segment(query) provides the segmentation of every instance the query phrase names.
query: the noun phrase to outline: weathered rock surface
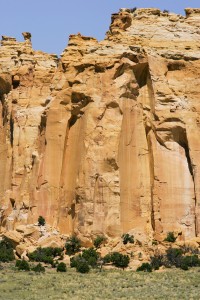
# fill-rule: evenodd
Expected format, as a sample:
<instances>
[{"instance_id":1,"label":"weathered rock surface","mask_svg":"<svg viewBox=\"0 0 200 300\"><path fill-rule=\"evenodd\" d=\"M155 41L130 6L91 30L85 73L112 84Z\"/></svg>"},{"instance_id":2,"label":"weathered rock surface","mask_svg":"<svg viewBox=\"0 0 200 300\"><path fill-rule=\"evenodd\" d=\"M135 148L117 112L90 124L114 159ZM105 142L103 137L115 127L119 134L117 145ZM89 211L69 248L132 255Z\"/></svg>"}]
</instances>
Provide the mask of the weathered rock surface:
<instances>
[{"instance_id":1,"label":"weathered rock surface","mask_svg":"<svg viewBox=\"0 0 200 300\"><path fill-rule=\"evenodd\" d=\"M112 16L112 23L104 41L99 42L93 38L85 37L79 34L70 36L69 43L59 60L56 56L33 50L31 44L31 34L23 32L25 42L18 42L13 38L3 36L0 49L0 212L1 230L11 231L16 229L15 234L26 233L18 226L36 223L41 214L48 224L66 234L74 232L86 242L93 236L102 233L112 238L119 236L124 232L130 232L140 239L150 239L155 235L165 235L169 231L181 232L183 240L200 236L200 41L200 9L186 9L186 16L164 13L157 9L139 9L135 11L124 9ZM18 252L22 254L23 248L19 247Z\"/></svg>"}]
</instances>

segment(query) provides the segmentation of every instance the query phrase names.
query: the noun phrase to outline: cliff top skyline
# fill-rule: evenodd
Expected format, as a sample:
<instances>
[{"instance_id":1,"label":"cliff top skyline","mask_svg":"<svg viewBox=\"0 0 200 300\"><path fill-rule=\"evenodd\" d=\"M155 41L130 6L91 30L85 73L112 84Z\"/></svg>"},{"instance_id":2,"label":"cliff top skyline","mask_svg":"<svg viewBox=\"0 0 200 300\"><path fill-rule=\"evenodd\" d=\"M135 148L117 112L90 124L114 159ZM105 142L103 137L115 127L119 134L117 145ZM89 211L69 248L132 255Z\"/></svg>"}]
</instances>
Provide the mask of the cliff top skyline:
<instances>
[{"instance_id":1,"label":"cliff top skyline","mask_svg":"<svg viewBox=\"0 0 200 300\"><path fill-rule=\"evenodd\" d=\"M131 8L136 7L140 8L155 7L162 10L166 9L172 12L184 15L184 8L189 7L199 7L199 1L197 0L172 1L168 3L160 0L150 0L134 1L130 0L124 1L120 0L110 1L103 0L99 1L87 0L83 2L82 0L67 1L63 0L51 1L44 0L42 1L36 0L27 4L27 1L23 0L16 2L12 0L1 3L1 9L2 13L0 23L0 34L15 37L19 40L23 40L21 33L25 31L31 32L32 36L33 48L37 50L41 50L46 52L60 54L66 46L70 34L75 34L79 32L84 35L94 37L100 40L104 39L105 34L109 27L111 14L119 11L120 8L124 7Z\"/></svg>"}]
</instances>

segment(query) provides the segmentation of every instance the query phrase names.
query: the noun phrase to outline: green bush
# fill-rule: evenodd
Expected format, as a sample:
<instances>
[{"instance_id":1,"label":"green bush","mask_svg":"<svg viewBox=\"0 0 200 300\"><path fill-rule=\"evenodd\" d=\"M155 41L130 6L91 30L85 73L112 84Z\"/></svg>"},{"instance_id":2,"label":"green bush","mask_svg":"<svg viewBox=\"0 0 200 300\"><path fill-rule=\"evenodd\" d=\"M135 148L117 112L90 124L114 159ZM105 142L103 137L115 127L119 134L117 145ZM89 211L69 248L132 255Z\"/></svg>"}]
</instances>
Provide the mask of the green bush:
<instances>
[{"instance_id":1,"label":"green bush","mask_svg":"<svg viewBox=\"0 0 200 300\"><path fill-rule=\"evenodd\" d=\"M40 226L44 226L46 222L45 223L45 219L41 216L39 216L38 219L38 225Z\"/></svg>"},{"instance_id":2,"label":"green bush","mask_svg":"<svg viewBox=\"0 0 200 300\"><path fill-rule=\"evenodd\" d=\"M89 266L88 262L83 259L78 259L80 260L77 260L76 264L76 268L77 272L82 273L88 273L90 269Z\"/></svg>"},{"instance_id":3,"label":"green bush","mask_svg":"<svg viewBox=\"0 0 200 300\"><path fill-rule=\"evenodd\" d=\"M162 266L164 262L163 261L164 258L163 255L157 255L153 257L151 257L151 261L150 266L151 264L152 269L157 270Z\"/></svg>"},{"instance_id":4,"label":"green bush","mask_svg":"<svg viewBox=\"0 0 200 300\"><path fill-rule=\"evenodd\" d=\"M36 266L32 267L32 270L37 273L44 273L45 271L45 267L42 266L41 263L37 264Z\"/></svg>"},{"instance_id":5,"label":"green bush","mask_svg":"<svg viewBox=\"0 0 200 300\"><path fill-rule=\"evenodd\" d=\"M132 243L133 245L134 241L134 237L133 236L128 234L128 233L122 235L123 244Z\"/></svg>"},{"instance_id":6,"label":"green bush","mask_svg":"<svg viewBox=\"0 0 200 300\"><path fill-rule=\"evenodd\" d=\"M58 256L62 257L62 253L63 249L61 248L57 248L47 247L43 248L39 247L33 252L28 254L28 256L31 261L42 262L50 264L53 264L53 259Z\"/></svg>"},{"instance_id":7,"label":"green bush","mask_svg":"<svg viewBox=\"0 0 200 300\"><path fill-rule=\"evenodd\" d=\"M118 252L115 252L108 254L103 258L103 262L104 264L111 263L115 266L119 268L123 268L123 269L127 267L130 261L130 259L128 255L124 255Z\"/></svg>"},{"instance_id":8,"label":"green bush","mask_svg":"<svg viewBox=\"0 0 200 300\"><path fill-rule=\"evenodd\" d=\"M83 250L82 254L80 254L71 258L70 259L70 265L73 269L74 266L76 268L78 263L84 261L90 266L94 268L95 267L97 267L97 264L99 256L97 252L94 248L91 248Z\"/></svg>"},{"instance_id":9,"label":"green bush","mask_svg":"<svg viewBox=\"0 0 200 300\"><path fill-rule=\"evenodd\" d=\"M183 253L181 249L177 248L169 248L168 250L167 248L166 255L168 260L170 264L176 266L176 267L180 267L180 264L182 259L182 255Z\"/></svg>"},{"instance_id":10,"label":"green bush","mask_svg":"<svg viewBox=\"0 0 200 300\"><path fill-rule=\"evenodd\" d=\"M180 268L184 270L188 270L188 268L192 267L196 267L200 266L200 258L199 260L198 255L193 255L189 256L186 256L182 257L180 264Z\"/></svg>"},{"instance_id":11,"label":"green bush","mask_svg":"<svg viewBox=\"0 0 200 300\"><path fill-rule=\"evenodd\" d=\"M152 272L152 268L150 264L148 263L144 263L139 267L138 267L136 271L139 272L137 271L151 272Z\"/></svg>"},{"instance_id":12,"label":"green bush","mask_svg":"<svg viewBox=\"0 0 200 300\"><path fill-rule=\"evenodd\" d=\"M89 269L90 271L88 260L87 262L85 258L83 258L81 254L78 255L70 258L70 267L72 268L76 268L77 271L81 273L85 273L89 272Z\"/></svg>"},{"instance_id":13,"label":"green bush","mask_svg":"<svg viewBox=\"0 0 200 300\"><path fill-rule=\"evenodd\" d=\"M94 248L91 248L83 250L82 255L83 258L87 261L89 265L93 267L97 266L97 261L99 256L97 252Z\"/></svg>"},{"instance_id":14,"label":"green bush","mask_svg":"<svg viewBox=\"0 0 200 300\"><path fill-rule=\"evenodd\" d=\"M106 255L103 257L103 263L105 264L113 262L112 261L112 254L110 253Z\"/></svg>"},{"instance_id":15,"label":"green bush","mask_svg":"<svg viewBox=\"0 0 200 300\"><path fill-rule=\"evenodd\" d=\"M79 252L81 247L81 243L80 239L75 236L71 236L73 237L68 238L65 245L66 250L66 254L70 255L74 255L75 253Z\"/></svg>"},{"instance_id":16,"label":"green bush","mask_svg":"<svg viewBox=\"0 0 200 300\"><path fill-rule=\"evenodd\" d=\"M57 272L66 272L67 271L66 264L62 262L58 264L57 267Z\"/></svg>"},{"instance_id":17,"label":"green bush","mask_svg":"<svg viewBox=\"0 0 200 300\"><path fill-rule=\"evenodd\" d=\"M14 254L13 247L10 241L5 238L1 241L0 242L0 261L2 262L6 262L13 261L15 259Z\"/></svg>"},{"instance_id":18,"label":"green bush","mask_svg":"<svg viewBox=\"0 0 200 300\"><path fill-rule=\"evenodd\" d=\"M28 262L24 260L17 260L15 266L18 270L30 271L30 267Z\"/></svg>"},{"instance_id":19,"label":"green bush","mask_svg":"<svg viewBox=\"0 0 200 300\"><path fill-rule=\"evenodd\" d=\"M106 239L104 236L97 236L94 241L94 245L96 249L97 248L98 249Z\"/></svg>"},{"instance_id":20,"label":"green bush","mask_svg":"<svg viewBox=\"0 0 200 300\"><path fill-rule=\"evenodd\" d=\"M167 237L163 240L165 241L173 243L176 241L176 237L175 237L173 232L168 232Z\"/></svg>"}]
</instances>

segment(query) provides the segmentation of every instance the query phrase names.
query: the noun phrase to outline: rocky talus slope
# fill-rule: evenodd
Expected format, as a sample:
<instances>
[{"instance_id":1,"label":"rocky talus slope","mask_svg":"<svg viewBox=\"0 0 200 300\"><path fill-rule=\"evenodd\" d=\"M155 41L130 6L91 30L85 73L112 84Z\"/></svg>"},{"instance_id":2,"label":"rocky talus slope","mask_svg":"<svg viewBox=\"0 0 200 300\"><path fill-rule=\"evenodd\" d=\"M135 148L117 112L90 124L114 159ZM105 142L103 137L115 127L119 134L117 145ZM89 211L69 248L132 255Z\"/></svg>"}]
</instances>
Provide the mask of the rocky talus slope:
<instances>
[{"instance_id":1,"label":"rocky talus slope","mask_svg":"<svg viewBox=\"0 0 200 300\"><path fill-rule=\"evenodd\" d=\"M145 240L165 237L167 232L172 231L179 233L181 239L191 239L200 235L200 9L186 9L186 16L163 12L157 9L121 9L119 13L113 14L110 28L104 41L99 42L93 38L83 36L79 34L70 36L68 45L60 57L33 50L29 33L23 33L25 41L20 43L14 38L3 36L0 49L0 218L1 232L13 231L21 226L36 223L39 215L43 216L48 224L66 235L74 232L86 242L94 236L101 233L111 238L118 237L123 233L128 232Z\"/></svg>"}]
</instances>

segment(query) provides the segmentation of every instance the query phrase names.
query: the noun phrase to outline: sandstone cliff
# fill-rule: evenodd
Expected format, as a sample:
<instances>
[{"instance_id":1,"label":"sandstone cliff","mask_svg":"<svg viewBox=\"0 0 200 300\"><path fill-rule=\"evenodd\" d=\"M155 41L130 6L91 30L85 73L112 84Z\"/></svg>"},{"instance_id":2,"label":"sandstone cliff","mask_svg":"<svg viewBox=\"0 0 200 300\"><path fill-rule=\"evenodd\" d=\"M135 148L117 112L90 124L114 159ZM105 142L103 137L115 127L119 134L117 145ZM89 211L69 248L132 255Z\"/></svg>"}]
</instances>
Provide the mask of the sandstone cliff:
<instances>
[{"instance_id":1,"label":"sandstone cliff","mask_svg":"<svg viewBox=\"0 0 200 300\"><path fill-rule=\"evenodd\" d=\"M200 101L200 22L200 9L186 9L186 17L153 9L139 9L135 10L121 9L119 13L113 14L110 28L104 41L99 42L93 38L76 35L70 36L69 42L60 59L56 56L32 50L30 33L23 33L25 42L18 42L13 38L3 36L0 49L0 213L1 230L12 230L21 224L33 224L41 214L51 226L66 234L74 232L86 240L95 234L103 233L109 237L118 237L124 232L140 234L148 238L165 234L169 231L176 231L182 234L182 238L190 238L200 235Z\"/></svg>"}]
</instances>

